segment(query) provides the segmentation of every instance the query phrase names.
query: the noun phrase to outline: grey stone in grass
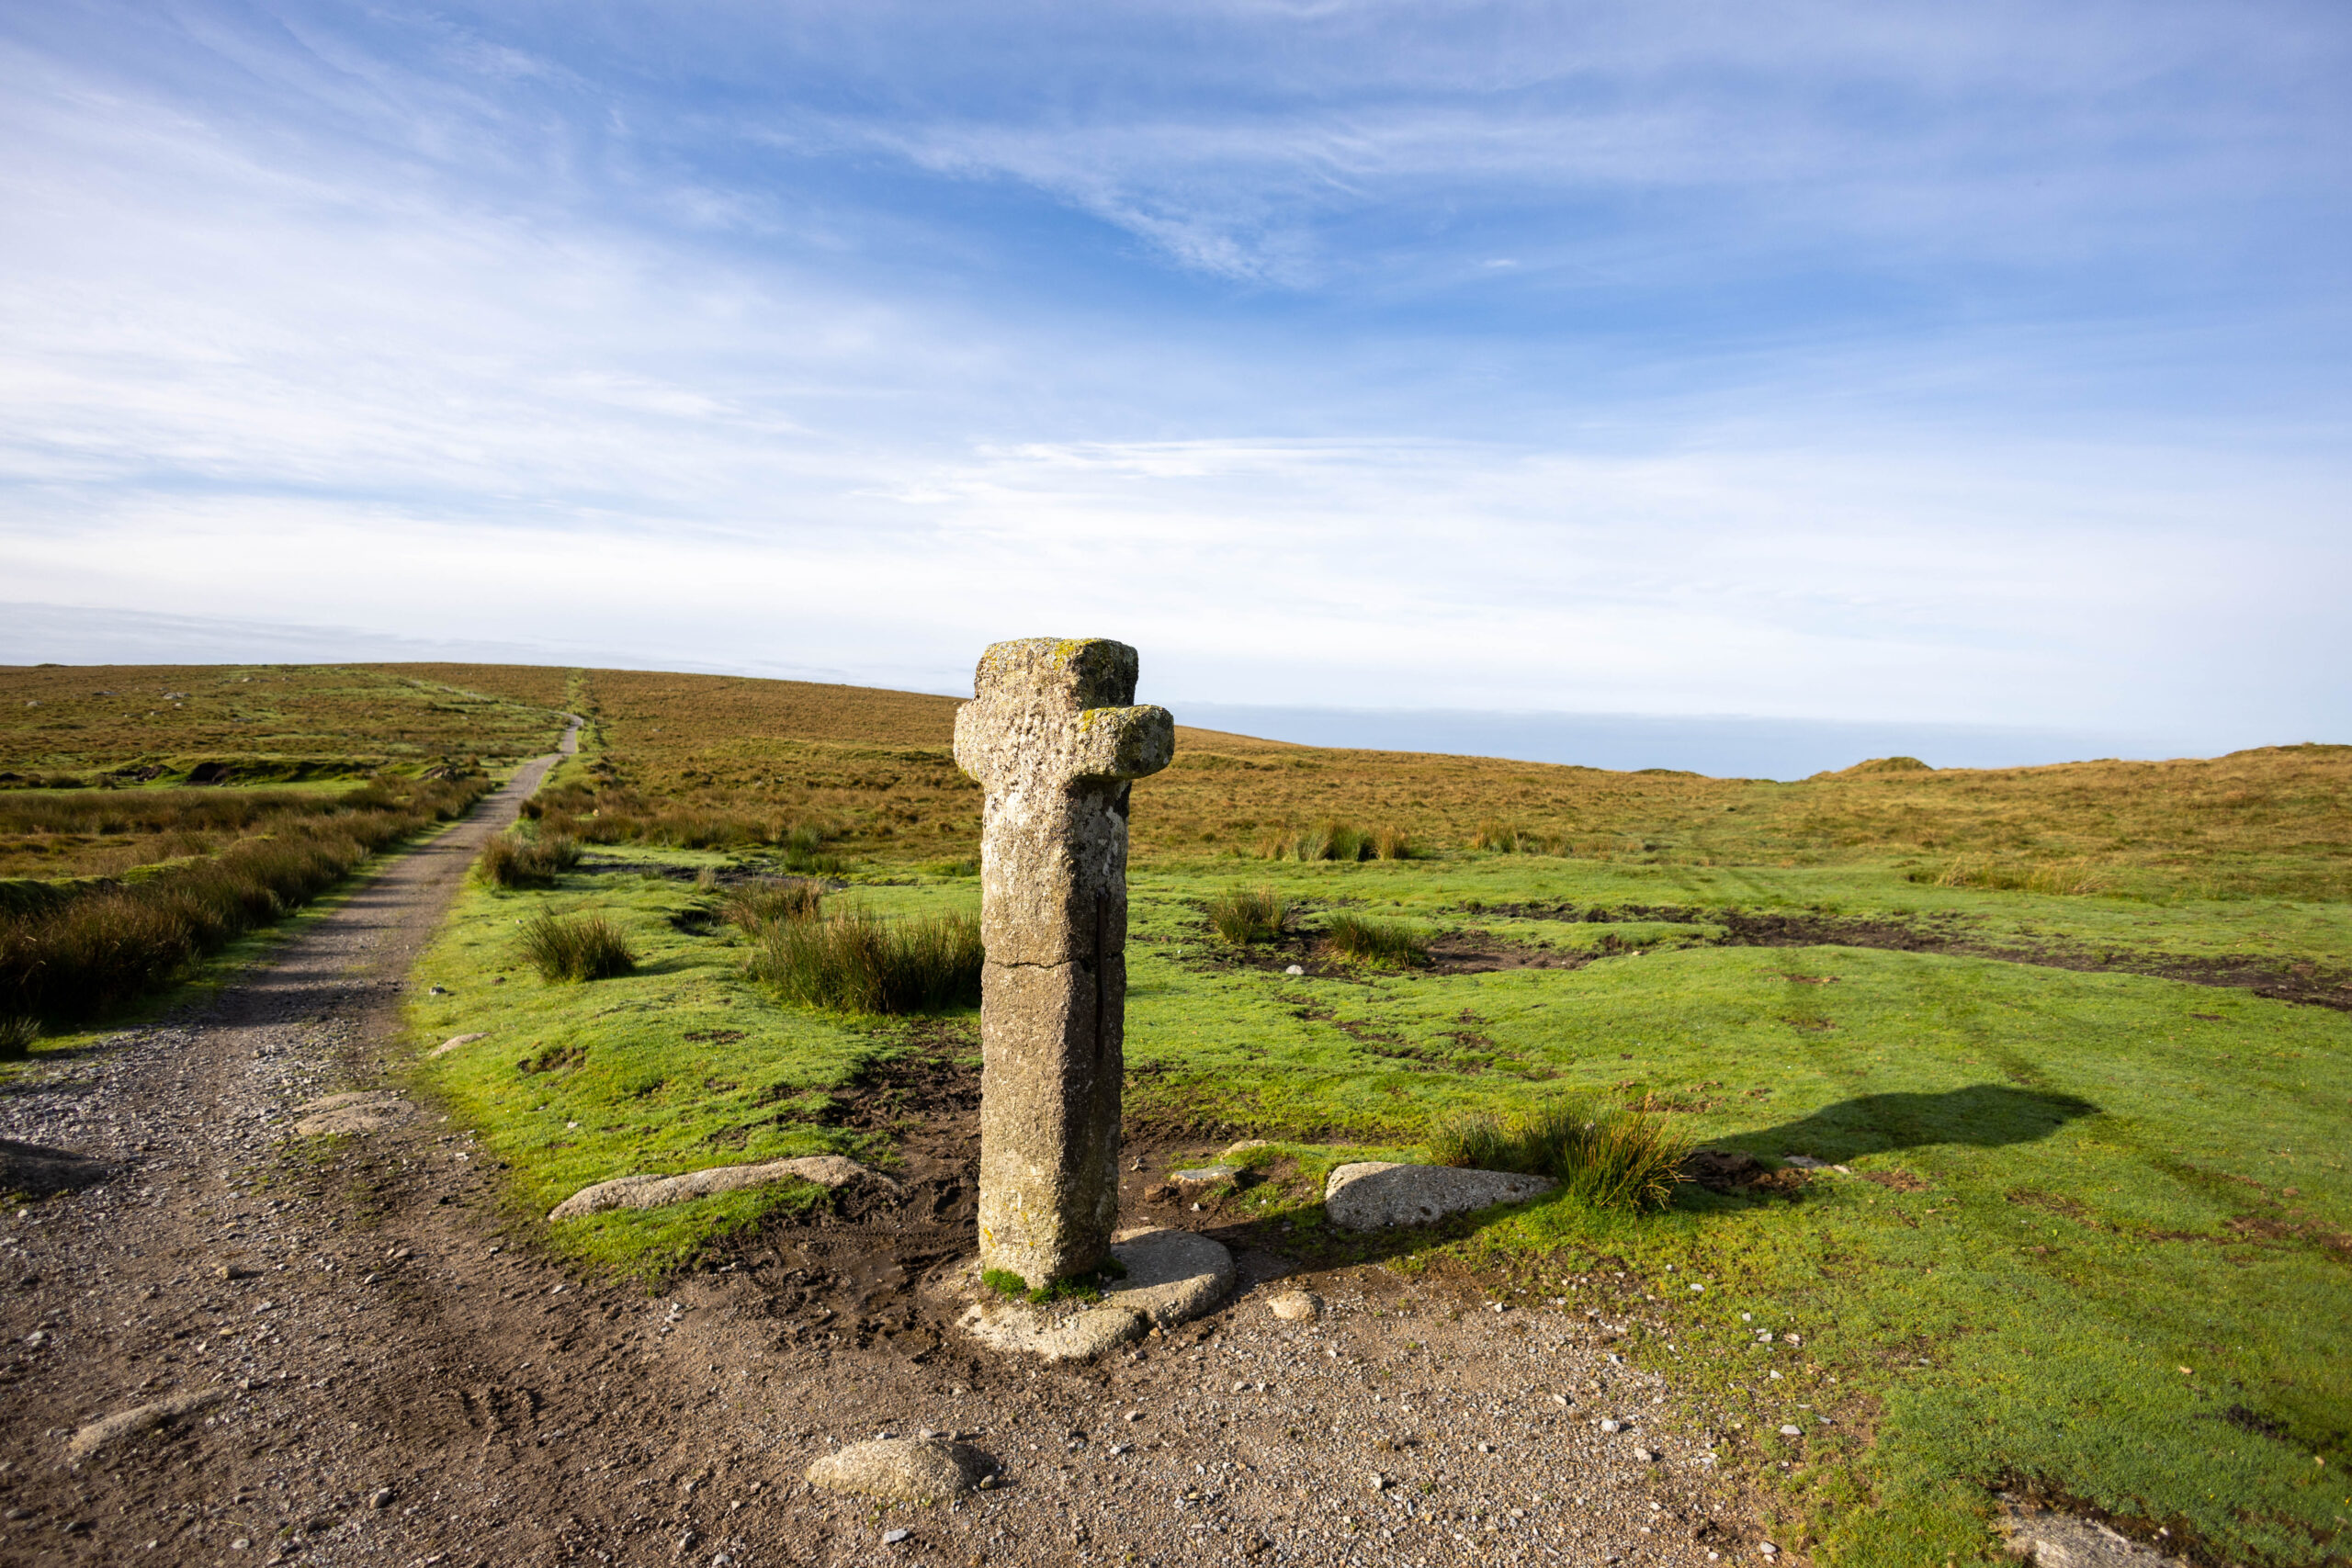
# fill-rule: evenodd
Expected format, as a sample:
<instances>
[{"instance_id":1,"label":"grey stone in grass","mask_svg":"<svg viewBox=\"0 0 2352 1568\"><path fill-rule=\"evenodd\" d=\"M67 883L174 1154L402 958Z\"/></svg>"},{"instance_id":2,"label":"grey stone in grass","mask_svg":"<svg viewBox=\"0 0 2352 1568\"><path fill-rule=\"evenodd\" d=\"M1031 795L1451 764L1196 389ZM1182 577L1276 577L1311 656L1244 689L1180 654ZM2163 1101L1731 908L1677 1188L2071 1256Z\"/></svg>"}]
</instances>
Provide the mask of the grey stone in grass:
<instances>
[{"instance_id":1,"label":"grey stone in grass","mask_svg":"<svg viewBox=\"0 0 2352 1568\"><path fill-rule=\"evenodd\" d=\"M895 1502L927 1504L948 1501L974 1489L999 1469L995 1461L977 1449L938 1438L882 1439L857 1444L821 1457L808 1466L805 1478L813 1486Z\"/></svg>"},{"instance_id":2,"label":"grey stone in grass","mask_svg":"<svg viewBox=\"0 0 2352 1568\"><path fill-rule=\"evenodd\" d=\"M1517 1173L1385 1162L1362 1162L1337 1167L1330 1174L1326 1188L1326 1214L1341 1228L1363 1231L1396 1226L1425 1225L1452 1214L1523 1201L1552 1190L1558 1184L1550 1179Z\"/></svg>"},{"instance_id":3,"label":"grey stone in grass","mask_svg":"<svg viewBox=\"0 0 2352 1568\"><path fill-rule=\"evenodd\" d=\"M1218 1183L1231 1180L1238 1173L1239 1168L1227 1164L1216 1165L1181 1169L1171 1172L1170 1179L1189 1196L1198 1190Z\"/></svg>"},{"instance_id":4,"label":"grey stone in grass","mask_svg":"<svg viewBox=\"0 0 2352 1568\"><path fill-rule=\"evenodd\" d=\"M553 1222L615 1209L643 1209L786 1179L799 1179L835 1189L859 1183L876 1183L895 1193L898 1185L885 1176L842 1156L817 1156L744 1166L723 1167L669 1176L643 1174L622 1177L588 1187L555 1207L548 1217Z\"/></svg>"},{"instance_id":5,"label":"grey stone in grass","mask_svg":"<svg viewBox=\"0 0 2352 1568\"><path fill-rule=\"evenodd\" d=\"M178 1394L111 1415L84 1426L74 1434L67 1445L68 1456L75 1460L86 1459L109 1444L145 1432L217 1404L226 1397L225 1390L213 1390Z\"/></svg>"},{"instance_id":6,"label":"grey stone in grass","mask_svg":"<svg viewBox=\"0 0 2352 1568\"><path fill-rule=\"evenodd\" d=\"M2004 1506L1999 1522L2009 1555L2050 1568L2178 1568L2183 1559L2165 1555L2144 1543L2134 1541L2101 1523L2040 1507L2010 1502Z\"/></svg>"},{"instance_id":7,"label":"grey stone in grass","mask_svg":"<svg viewBox=\"0 0 2352 1568\"><path fill-rule=\"evenodd\" d=\"M463 1046L489 1037L486 1031L458 1034L446 1040L427 1054L429 1057L437 1058Z\"/></svg>"}]
</instances>

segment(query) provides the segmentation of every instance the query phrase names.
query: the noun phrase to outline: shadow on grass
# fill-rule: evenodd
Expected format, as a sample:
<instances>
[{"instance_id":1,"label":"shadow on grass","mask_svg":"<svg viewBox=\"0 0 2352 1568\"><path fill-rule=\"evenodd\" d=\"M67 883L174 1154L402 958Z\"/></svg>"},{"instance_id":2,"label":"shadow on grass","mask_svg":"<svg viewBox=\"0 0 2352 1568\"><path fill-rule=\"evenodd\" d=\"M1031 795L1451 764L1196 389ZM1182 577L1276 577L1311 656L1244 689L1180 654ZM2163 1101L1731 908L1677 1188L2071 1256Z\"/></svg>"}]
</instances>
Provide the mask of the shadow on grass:
<instances>
[{"instance_id":1,"label":"shadow on grass","mask_svg":"<svg viewBox=\"0 0 2352 1568\"><path fill-rule=\"evenodd\" d=\"M1894 1092L1866 1095L1827 1105L1799 1120L1753 1132L1708 1141L1708 1146L1735 1149L1774 1159L1794 1153L1838 1164L1868 1155L1937 1145L1988 1147L2032 1142L2047 1137L2072 1121L2099 1112L2099 1107L2075 1096L1999 1084L1980 1084L1941 1092Z\"/></svg>"}]
</instances>

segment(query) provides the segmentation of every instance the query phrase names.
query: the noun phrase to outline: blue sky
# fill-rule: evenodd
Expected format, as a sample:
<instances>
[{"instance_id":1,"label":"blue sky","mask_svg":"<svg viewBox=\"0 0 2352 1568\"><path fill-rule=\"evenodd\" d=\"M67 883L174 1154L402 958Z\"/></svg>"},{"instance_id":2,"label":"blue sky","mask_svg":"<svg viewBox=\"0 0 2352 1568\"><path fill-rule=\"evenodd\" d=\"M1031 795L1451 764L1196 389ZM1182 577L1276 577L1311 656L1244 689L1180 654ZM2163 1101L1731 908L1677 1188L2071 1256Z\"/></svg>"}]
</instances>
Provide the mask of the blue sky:
<instances>
[{"instance_id":1,"label":"blue sky","mask_svg":"<svg viewBox=\"0 0 2352 1568\"><path fill-rule=\"evenodd\" d=\"M2352 561L2352 14L2338 4L2173 5L1131 6L16 5L0 24L0 600L97 612L351 628L368 637L955 689L988 639L1040 633L1118 636L1141 647L1153 695L1228 705L1773 716L2094 731L2198 749L2352 735L2344 588ZM0 636L0 657L29 658L55 610Z\"/></svg>"}]
</instances>

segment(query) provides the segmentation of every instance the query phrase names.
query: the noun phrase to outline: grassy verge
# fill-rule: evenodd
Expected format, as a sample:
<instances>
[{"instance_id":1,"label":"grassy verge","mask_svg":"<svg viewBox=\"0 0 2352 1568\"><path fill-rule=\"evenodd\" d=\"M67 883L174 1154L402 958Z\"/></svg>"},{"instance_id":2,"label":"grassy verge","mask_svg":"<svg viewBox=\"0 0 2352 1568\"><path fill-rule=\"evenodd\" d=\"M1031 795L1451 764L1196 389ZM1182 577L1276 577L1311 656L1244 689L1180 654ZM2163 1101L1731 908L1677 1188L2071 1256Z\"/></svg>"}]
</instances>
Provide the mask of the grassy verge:
<instances>
[{"instance_id":1,"label":"grassy verge","mask_svg":"<svg viewBox=\"0 0 2352 1568\"><path fill-rule=\"evenodd\" d=\"M414 1071L511 1170L513 1199L524 1216L538 1216L584 1186L630 1173L670 1173L832 1151L888 1165L888 1145L828 1124L834 1097L869 1057L898 1048L890 1025L780 1004L744 973L752 942L722 916L720 895L675 878L590 869L560 874L553 889L504 891L469 883L416 975L447 995L420 995L409 1010L417 1039L428 1049L457 1033L485 1032L486 1038L417 1062ZM707 1246L775 1211L820 1203L821 1189L788 1184L719 1195L658 1210L608 1212L552 1225L551 1244L566 1257L651 1280L695 1259ZM528 921L548 914L607 921L637 955L631 972L579 984L541 979L520 944ZM600 851L589 864L723 864L715 853ZM892 907L916 889L875 889L875 902Z\"/></svg>"}]
</instances>

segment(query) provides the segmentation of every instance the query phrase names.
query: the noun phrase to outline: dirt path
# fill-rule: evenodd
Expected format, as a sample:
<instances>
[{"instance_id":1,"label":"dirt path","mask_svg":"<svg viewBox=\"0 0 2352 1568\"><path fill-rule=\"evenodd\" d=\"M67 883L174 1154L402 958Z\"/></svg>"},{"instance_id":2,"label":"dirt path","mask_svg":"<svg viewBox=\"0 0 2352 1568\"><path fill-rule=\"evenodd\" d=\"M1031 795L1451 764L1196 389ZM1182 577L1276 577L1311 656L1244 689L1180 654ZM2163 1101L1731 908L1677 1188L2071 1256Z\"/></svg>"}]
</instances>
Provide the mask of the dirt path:
<instances>
[{"instance_id":1,"label":"dirt path","mask_svg":"<svg viewBox=\"0 0 2352 1568\"><path fill-rule=\"evenodd\" d=\"M292 1110L325 1091L381 1088L399 1045L399 988L482 841L510 820L550 759L532 764L465 822L405 853L201 1010L127 1033L17 1085L0 1100L0 1134L113 1161L107 1183L0 1217L0 1563L572 1564L1435 1562L1702 1563L1760 1550L1748 1511L1714 1475L1710 1431L1677 1427L1671 1389L1618 1362L1590 1290L1505 1312L1443 1282L1411 1286L1377 1265L1285 1281L1322 1292L1331 1310L1307 1324L1277 1321L1264 1304L1283 1258L1245 1255L1245 1290L1212 1318L1106 1365L1063 1371L984 1359L924 1314L911 1278L925 1247L959 1245L954 1215L888 1212L757 1237L734 1263L661 1296L565 1277L502 1209L496 1173L428 1106L364 1136L300 1139ZM927 1429L961 1431L1004 1463L1003 1485L950 1508L899 1510L809 1491L799 1476L831 1445ZM68 1443L90 1421L176 1396L211 1393L218 1402L75 1458ZM962 1162L967 1134L949 1107L929 1142L934 1162Z\"/></svg>"}]
</instances>

